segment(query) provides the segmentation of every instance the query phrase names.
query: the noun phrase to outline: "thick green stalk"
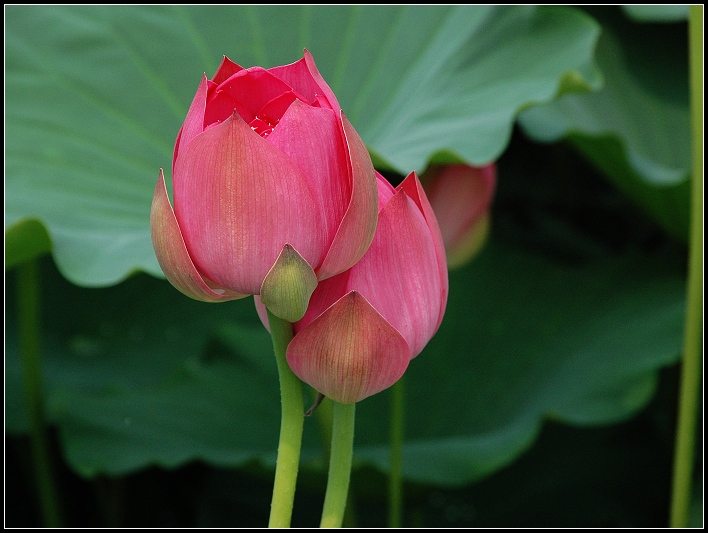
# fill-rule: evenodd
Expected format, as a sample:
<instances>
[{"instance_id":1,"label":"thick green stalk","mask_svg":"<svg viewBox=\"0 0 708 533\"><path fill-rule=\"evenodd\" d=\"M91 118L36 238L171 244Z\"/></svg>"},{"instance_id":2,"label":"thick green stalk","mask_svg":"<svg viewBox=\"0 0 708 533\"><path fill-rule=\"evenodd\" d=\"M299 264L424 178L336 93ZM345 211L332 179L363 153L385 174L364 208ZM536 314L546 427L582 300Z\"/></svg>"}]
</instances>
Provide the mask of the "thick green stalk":
<instances>
[{"instance_id":1,"label":"thick green stalk","mask_svg":"<svg viewBox=\"0 0 708 533\"><path fill-rule=\"evenodd\" d=\"M31 449L34 472L43 519L45 527L62 527L60 508L53 472L49 440L45 423L40 338L39 297L38 265L35 259L17 266L17 285L20 357L30 430Z\"/></svg>"},{"instance_id":2,"label":"thick green stalk","mask_svg":"<svg viewBox=\"0 0 708 533\"><path fill-rule=\"evenodd\" d=\"M392 402L390 436L390 456L389 491L389 509L388 524L389 528L401 528L403 512L403 486L402 477L405 403L404 376L392 386Z\"/></svg>"},{"instance_id":3,"label":"thick green stalk","mask_svg":"<svg viewBox=\"0 0 708 533\"><path fill-rule=\"evenodd\" d=\"M290 323L275 316L268 311L269 324L276 358L281 390L281 427L269 523L269 527L290 527L299 463L304 420L304 407L302 383L293 373L286 361L286 349L293 336L293 329Z\"/></svg>"},{"instance_id":4,"label":"thick green stalk","mask_svg":"<svg viewBox=\"0 0 708 533\"><path fill-rule=\"evenodd\" d=\"M351 471L355 420L355 403L345 404L333 401L334 407L332 438L327 486L320 527L341 527L345 512Z\"/></svg>"},{"instance_id":5,"label":"thick green stalk","mask_svg":"<svg viewBox=\"0 0 708 533\"><path fill-rule=\"evenodd\" d=\"M689 44L692 145L692 154L691 221L689 243L689 258L686 318L675 451L670 522L671 527L688 527L694 460L695 436L695 426L697 414L697 404L700 387L701 343L703 320L702 296L703 292L703 213L702 209L703 191L703 5L692 5L689 9Z\"/></svg>"}]
</instances>

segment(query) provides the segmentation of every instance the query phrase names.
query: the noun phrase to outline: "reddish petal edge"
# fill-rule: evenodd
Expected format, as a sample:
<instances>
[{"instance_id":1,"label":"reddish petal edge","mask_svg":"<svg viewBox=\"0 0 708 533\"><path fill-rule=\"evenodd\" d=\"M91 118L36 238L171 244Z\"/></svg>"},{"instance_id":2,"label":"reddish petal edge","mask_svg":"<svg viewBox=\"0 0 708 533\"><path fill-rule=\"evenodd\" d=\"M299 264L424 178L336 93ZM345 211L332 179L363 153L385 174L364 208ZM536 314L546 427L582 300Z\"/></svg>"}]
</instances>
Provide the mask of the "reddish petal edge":
<instances>
[{"instance_id":1,"label":"reddish petal edge","mask_svg":"<svg viewBox=\"0 0 708 533\"><path fill-rule=\"evenodd\" d=\"M165 275L172 285L188 297L205 302L219 302L243 298L249 296L225 289L205 280L199 273L193 263L187 249L167 194L166 186L162 169L161 168L151 208L150 221L151 235L156 256Z\"/></svg>"},{"instance_id":2,"label":"reddish petal edge","mask_svg":"<svg viewBox=\"0 0 708 533\"><path fill-rule=\"evenodd\" d=\"M331 107L336 113L340 112L341 108L333 92L320 73L317 67L314 59L311 53L306 49L304 49L303 54L306 64L313 78L328 101Z\"/></svg>"},{"instance_id":3,"label":"reddish petal edge","mask_svg":"<svg viewBox=\"0 0 708 533\"><path fill-rule=\"evenodd\" d=\"M374 237L378 216L378 185L375 171L365 144L345 115L341 112L341 121L351 164L351 197L350 202L323 263L317 271L318 279L326 279L350 268L361 259L368 249Z\"/></svg>"},{"instance_id":4,"label":"reddish petal edge","mask_svg":"<svg viewBox=\"0 0 708 533\"><path fill-rule=\"evenodd\" d=\"M354 403L388 388L401 378L409 363L411 356L410 348L402 335L382 317L360 293L352 291L346 294L295 336L288 346L286 356L289 366L298 377L326 396L341 403Z\"/></svg>"},{"instance_id":5,"label":"reddish petal edge","mask_svg":"<svg viewBox=\"0 0 708 533\"><path fill-rule=\"evenodd\" d=\"M204 130L204 119L206 108L208 89L208 81L205 73L202 77L196 93L190 106L185 119L176 139L173 155L172 171L174 177L174 169L178 154L187 145L199 134Z\"/></svg>"},{"instance_id":6,"label":"reddish petal edge","mask_svg":"<svg viewBox=\"0 0 708 533\"><path fill-rule=\"evenodd\" d=\"M244 69L244 68L230 60L227 56L224 55L220 64L212 79L212 82L217 85L221 84L222 82L226 80L234 74Z\"/></svg>"}]
</instances>

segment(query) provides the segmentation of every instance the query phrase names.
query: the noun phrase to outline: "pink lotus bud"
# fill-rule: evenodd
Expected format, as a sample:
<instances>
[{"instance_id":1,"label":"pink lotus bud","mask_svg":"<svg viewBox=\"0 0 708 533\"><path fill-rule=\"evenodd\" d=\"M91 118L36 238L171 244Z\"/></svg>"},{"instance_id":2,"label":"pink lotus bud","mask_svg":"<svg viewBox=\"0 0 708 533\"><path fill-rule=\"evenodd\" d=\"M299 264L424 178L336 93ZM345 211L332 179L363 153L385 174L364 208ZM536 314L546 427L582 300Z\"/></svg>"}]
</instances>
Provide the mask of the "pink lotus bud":
<instances>
[{"instance_id":1,"label":"pink lotus bud","mask_svg":"<svg viewBox=\"0 0 708 533\"><path fill-rule=\"evenodd\" d=\"M375 236L370 248L359 262L346 272L321 282L313 294L306 314L294 327L296 334L287 349L286 357L294 373L324 395L342 403L356 402L389 387L402 376L412 358L418 355L440 327L447 301L448 281L444 247L436 219L416 175L412 173L395 189L377 173L379 189L379 221ZM256 297L256 305L262 320L267 327L265 308Z\"/></svg>"},{"instance_id":2,"label":"pink lotus bud","mask_svg":"<svg viewBox=\"0 0 708 533\"><path fill-rule=\"evenodd\" d=\"M422 182L440 226L447 257L449 268L456 268L466 263L479 251L486 240L489 229L489 212L496 184L496 167L493 163L483 167L472 167L464 164L454 165L440 165L432 167L423 178Z\"/></svg>"},{"instance_id":3,"label":"pink lotus bud","mask_svg":"<svg viewBox=\"0 0 708 533\"><path fill-rule=\"evenodd\" d=\"M173 159L174 211L170 205L162 172L157 184L151 215L151 230L156 256L169 281L187 296L204 301L216 301L265 292L264 298L275 311L283 308L288 320L302 316L297 307L307 301L317 281L339 274L354 265L366 253L375 232L377 216L377 188L375 174L366 146L340 109L335 96L318 71L308 50L302 59L292 64L268 69L257 67L245 69L225 57L212 80L203 77L176 141ZM284 279L296 285L292 290L279 286ZM292 301L278 301L292 296Z\"/></svg>"}]
</instances>

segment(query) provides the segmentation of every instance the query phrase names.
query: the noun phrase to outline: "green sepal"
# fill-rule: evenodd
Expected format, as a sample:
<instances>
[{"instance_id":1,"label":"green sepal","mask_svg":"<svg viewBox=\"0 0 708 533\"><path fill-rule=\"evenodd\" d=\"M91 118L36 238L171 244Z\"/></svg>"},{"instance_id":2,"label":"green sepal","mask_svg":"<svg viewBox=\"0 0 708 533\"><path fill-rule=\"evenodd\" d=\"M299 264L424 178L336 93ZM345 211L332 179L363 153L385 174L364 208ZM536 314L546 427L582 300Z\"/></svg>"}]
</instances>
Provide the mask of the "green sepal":
<instances>
[{"instance_id":1,"label":"green sepal","mask_svg":"<svg viewBox=\"0 0 708 533\"><path fill-rule=\"evenodd\" d=\"M260 297L263 304L276 316L289 322L295 322L301 319L305 314L310 298L318 283L314 270L309 264L290 244L286 244L283 248L276 261L266 276L261 286Z\"/></svg>"}]
</instances>

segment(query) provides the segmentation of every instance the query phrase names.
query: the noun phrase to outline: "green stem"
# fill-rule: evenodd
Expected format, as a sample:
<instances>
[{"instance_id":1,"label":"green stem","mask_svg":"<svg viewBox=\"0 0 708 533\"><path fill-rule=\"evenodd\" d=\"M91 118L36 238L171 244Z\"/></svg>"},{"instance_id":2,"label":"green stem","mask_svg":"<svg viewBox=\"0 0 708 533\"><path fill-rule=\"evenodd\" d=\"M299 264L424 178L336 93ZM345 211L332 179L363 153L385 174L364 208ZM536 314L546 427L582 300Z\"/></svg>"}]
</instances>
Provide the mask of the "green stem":
<instances>
[{"instance_id":1,"label":"green stem","mask_svg":"<svg viewBox=\"0 0 708 533\"><path fill-rule=\"evenodd\" d=\"M700 387L700 379L702 320L702 301L703 215L702 211L703 191L703 131L702 127L703 109L703 5L692 5L689 9L689 47L693 170L691 194L691 219L685 332L676 438L670 523L671 527L688 527L694 462L695 426L697 414L697 403Z\"/></svg>"},{"instance_id":2,"label":"green stem","mask_svg":"<svg viewBox=\"0 0 708 533\"><path fill-rule=\"evenodd\" d=\"M345 404L333 401L334 407L332 437L328 480L320 527L341 527L345 511L347 499L352 463L355 416L355 403Z\"/></svg>"},{"instance_id":3,"label":"green stem","mask_svg":"<svg viewBox=\"0 0 708 533\"><path fill-rule=\"evenodd\" d=\"M285 356L287 345L293 337L293 329L290 323L275 316L268 311L269 324L276 358L281 390L281 426L269 523L269 527L290 527L299 462L304 420L304 407L302 383L293 373L288 364Z\"/></svg>"},{"instance_id":4,"label":"green stem","mask_svg":"<svg viewBox=\"0 0 708 533\"><path fill-rule=\"evenodd\" d=\"M317 418L321 436L324 444L324 458L326 463L329 464L332 438L333 406L333 401L325 397L321 404L317 408L314 413ZM342 527L349 528L356 528L358 523L357 517L355 513L355 496L353 491L349 491ZM317 393L315 392L313 399Z\"/></svg>"},{"instance_id":5,"label":"green stem","mask_svg":"<svg viewBox=\"0 0 708 533\"><path fill-rule=\"evenodd\" d=\"M59 501L55 487L48 434L45 422L42 375L42 366L40 342L39 297L38 265L34 259L17 266L18 319L19 323L19 350L30 429L31 449L35 480L37 485L43 520L46 527L62 527Z\"/></svg>"},{"instance_id":6,"label":"green stem","mask_svg":"<svg viewBox=\"0 0 708 533\"><path fill-rule=\"evenodd\" d=\"M392 406L390 436L390 462L389 485L389 507L388 528L401 528L403 511L402 505L403 499L402 467L403 463L404 419L405 403L404 376L392 386Z\"/></svg>"}]
</instances>

